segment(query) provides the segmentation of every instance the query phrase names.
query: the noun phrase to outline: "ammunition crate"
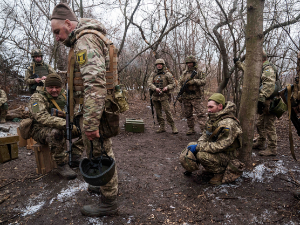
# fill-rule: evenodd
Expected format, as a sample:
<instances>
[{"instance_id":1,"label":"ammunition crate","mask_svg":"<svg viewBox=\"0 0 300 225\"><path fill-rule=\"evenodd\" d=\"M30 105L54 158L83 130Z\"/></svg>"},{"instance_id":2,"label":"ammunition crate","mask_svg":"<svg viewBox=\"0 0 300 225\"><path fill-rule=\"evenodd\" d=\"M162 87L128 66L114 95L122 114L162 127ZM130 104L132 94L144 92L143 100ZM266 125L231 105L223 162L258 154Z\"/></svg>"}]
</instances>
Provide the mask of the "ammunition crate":
<instances>
[{"instance_id":1,"label":"ammunition crate","mask_svg":"<svg viewBox=\"0 0 300 225\"><path fill-rule=\"evenodd\" d=\"M32 146L35 154L36 162L37 166L36 171L37 174L45 174L49 172L53 169L57 167L57 166L54 160L53 162L51 151L48 145L35 144Z\"/></svg>"},{"instance_id":2,"label":"ammunition crate","mask_svg":"<svg viewBox=\"0 0 300 225\"><path fill-rule=\"evenodd\" d=\"M17 136L8 136L6 137L0 137L0 144L1 142L0 149L0 163L2 163L18 158L18 146L17 142L19 139L19 137Z\"/></svg>"},{"instance_id":3,"label":"ammunition crate","mask_svg":"<svg viewBox=\"0 0 300 225\"><path fill-rule=\"evenodd\" d=\"M143 119L128 119L126 118L125 126L125 130L129 132L140 133L144 132L144 123Z\"/></svg>"}]
</instances>

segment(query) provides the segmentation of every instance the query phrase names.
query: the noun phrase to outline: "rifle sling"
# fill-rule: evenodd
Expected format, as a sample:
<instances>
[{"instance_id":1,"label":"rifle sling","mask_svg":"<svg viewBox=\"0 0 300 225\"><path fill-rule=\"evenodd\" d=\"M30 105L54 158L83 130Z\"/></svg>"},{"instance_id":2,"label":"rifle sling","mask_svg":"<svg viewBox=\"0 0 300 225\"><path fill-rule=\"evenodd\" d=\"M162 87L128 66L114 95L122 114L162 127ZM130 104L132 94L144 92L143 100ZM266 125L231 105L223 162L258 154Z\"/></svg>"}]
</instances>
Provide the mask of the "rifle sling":
<instances>
[{"instance_id":1,"label":"rifle sling","mask_svg":"<svg viewBox=\"0 0 300 225\"><path fill-rule=\"evenodd\" d=\"M57 110L61 111L63 111L61 109L54 99L52 99L54 98L50 99L53 104L54 104ZM63 92L62 94L65 99L66 99L66 96ZM56 110L56 116L58 113Z\"/></svg>"},{"instance_id":2,"label":"rifle sling","mask_svg":"<svg viewBox=\"0 0 300 225\"><path fill-rule=\"evenodd\" d=\"M291 128L291 109L292 111L291 104L291 87L290 83L287 87L288 94L287 101L288 108L289 120L289 137L290 147L291 153L293 158L297 161L294 150L293 140Z\"/></svg>"},{"instance_id":3,"label":"rifle sling","mask_svg":"<svg viewBox=\"0 0 300 225\"><path fill-rule=\"evenodd\" d=\"M226 126L222 125L220 126L214 130L212 134L210 135L209 140L210 142L214 136L218 133L221 128L226 128Z\"/></svg>"}]
</instances>

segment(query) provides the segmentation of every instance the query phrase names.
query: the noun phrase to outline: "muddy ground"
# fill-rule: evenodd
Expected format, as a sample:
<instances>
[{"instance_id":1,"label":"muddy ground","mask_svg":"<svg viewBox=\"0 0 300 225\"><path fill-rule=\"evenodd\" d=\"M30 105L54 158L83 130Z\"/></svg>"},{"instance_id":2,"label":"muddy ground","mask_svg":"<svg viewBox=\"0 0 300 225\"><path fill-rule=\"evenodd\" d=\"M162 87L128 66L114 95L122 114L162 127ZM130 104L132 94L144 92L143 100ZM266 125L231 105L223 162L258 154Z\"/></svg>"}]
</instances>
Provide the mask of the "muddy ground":
<instances>
[{"instance_id":1,"label":"muddy ground","mask_svg":"<svg viewBox=\"0 0 300 225\"><path fill-rule=\"evenodd\" d=\"M286 116L277 122L278 146L278 157L259 157L257 152L253 152L254 170L246 172L236 182L215 187L207 184L208 177L201 178L201 170L189 177L183 175L184 170L179 163L179 154L188 143L197 140L200 135L200 129L196 126L197 134L192 136L185 136L187 128L186 121L181 119L179 111L174 117L179 131L177 135L172 134L169 126L164 134L156 134L149 103L136 98L130 101L130 110L121 116L121 134L113 138L113 150L115 154L118 168L119 180L119 192L118 196L119 210L118 215L99 218L85 217L81 215L80 209L83 205L96 203L100 200L98 194L90 194L87 190L87 186L77 168L78 179L70 181L64 180L51 172L44 176L35 173L36 162L33 152L24 148L19 148L19 158L0 165L0 199L6 199L0 206L0 224L58 224L92 224L96 225L109 224L234 224L300 224L300 202L293 197L292 193L300 184L300 170L299 163L294 161L289 153L288 126ZM133 133L125 132L124 127L125 118L143 118L145 122L145 133ZM300 158L299 148L300 140L294 131L294 140L298 158Z\"/></svg>"}]
</instances>

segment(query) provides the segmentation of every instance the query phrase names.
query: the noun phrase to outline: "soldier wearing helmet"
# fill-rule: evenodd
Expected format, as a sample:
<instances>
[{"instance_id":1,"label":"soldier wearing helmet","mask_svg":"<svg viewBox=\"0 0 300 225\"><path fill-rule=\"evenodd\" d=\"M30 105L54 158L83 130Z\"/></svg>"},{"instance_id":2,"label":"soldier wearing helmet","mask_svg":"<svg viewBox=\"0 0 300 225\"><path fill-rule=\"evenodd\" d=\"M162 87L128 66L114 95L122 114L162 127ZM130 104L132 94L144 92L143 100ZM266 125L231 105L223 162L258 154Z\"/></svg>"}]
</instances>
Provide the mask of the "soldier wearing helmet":
<instances>
[{"instance_id":1,"label":"soldier wearing helmet","mask_svg":"<svg viewBox=\"0 0 300 225\"><path fill-rule=\"evenodd\" d=\"M148 86L150 90L150 95L152 95L152 100L156 111L158 123L159 123L160 127L156 132L161 133L166 131L165 126L165 121L162 115L162 110L164 110L168 124L171 126L173 135L178 133L178 132L173 119L170 108L169 101L170 95L170 91L174 89L175 85L175 82L173 78L171 73L166 70L165 61L162 59L157 59L155 63L156 68L154 72L152 72L148 80Z\"/></svg>"},{"instance_id":2,"label":"soldier wearing helmet","mask_svg":"<svg viewBox=\"0 0 300 225\"><path fill-rule=\"evenodd\" d=\"M25 81L28 86L29 84L29 89L31 94L36 93L34 92L39 91L43 90L44 82L44 81L48 75L48 74L55 73L55 71L50 65L43 62L43 54L41 50L39 49L33 49L31 53L32 58L33 60L29 67L27 68L25 76Z\"/></svg>"},{"instance_id":3,"label":"soldier wearing helmet","mask_svg":"<svg viewBox=\"0 0 300 225\"><path fill-rule=\"evenodd\" d=\"M187 120L187 124L189 129L185 135L191 135L196 133L194 128L195 122L193 115L193 110L195 111L197 118L197 122L199 123L202 133L205 127L206 115L205 117L204 109L201 103L203 96L204 91L204 87L206 83L206 77L204 73L200 70L199 70L197 66L197 62L195 56L191 55L185 59L186 69L181 76L179 82L182 87L186 80L190 78L193 71L197 71L197 75L191 80L187 83L188 85L185 91L179 99L179 101L183 103L184 109L184 114Z\"/></svg>"}]
</instances>

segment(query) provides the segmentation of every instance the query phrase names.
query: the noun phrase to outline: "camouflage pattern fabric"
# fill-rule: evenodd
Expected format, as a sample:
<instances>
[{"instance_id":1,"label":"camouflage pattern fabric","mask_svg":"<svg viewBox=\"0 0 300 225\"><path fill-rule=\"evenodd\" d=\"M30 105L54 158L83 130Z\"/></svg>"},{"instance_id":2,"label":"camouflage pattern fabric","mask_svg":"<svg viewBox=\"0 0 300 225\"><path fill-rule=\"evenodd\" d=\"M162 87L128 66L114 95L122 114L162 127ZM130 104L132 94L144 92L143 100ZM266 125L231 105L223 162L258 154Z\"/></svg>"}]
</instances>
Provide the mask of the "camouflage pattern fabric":
<instances>
[{"instance_id":1,"label":"camouflage pattern fabric","mask_svg":"<svg viewBox=\"0 0 300 225\"><path fill-rule=\"evenodd\" d=\"M201 105L201 99L197 98L198 99L186 99L183 101L184 109L184 114L187 120L187 124L189 128L194 128L195 123L195 119L193 115L193 111L194 109L197 118L197 122L199 123L202 133L205 129L205 123L207 116L206 118L204 107L202 103Z\"/></svg>"},{"instance_id":2,"label":"camouflage pattern fabric","mask_svg":"<svg viewBox=\"0 0 300 225\"><path fill-rule=\"evenodd\" d=\"M76 37L81 31L90 29L91 30L97 30L106 36L106 29L98 20L83 18L78 21L77 27L75 29L64 42L65 46L74 48L74 51L76 59L74 73L80 72L83 79L84 92L78 92L74 93L74 98L84 98L83 113L80 114L80 125L82 132L83 143L88 155L90 150L90 142L85 135L85 131L94 131L99 130L100 120L104 109L106 96L107 92L106 87L106 69L109 63L109 53L106 45L101 38L94 34L86 34L77 39ZM100 189L102 194L107 198L116 198L118 191L118 176L116 171L111 181ZM114 158L111 139L104 139L104 147L108 155ZM101 155L101 148L100 143L97 139L92 142L94 147L93 151L95 157Z\"/></svg>"},{"instance_id":3,"label":"camouflage pattern fabric","mask_svg":"<svg viewBox=\"0 0 300 225\"><path fill-rule=\"evenodd\" d=\"M166 71L165 66L164 66L162 70L158 70L157 67L154 72L152 72L148 79L147 83L149 88L149 89L153 91L152 100L157 101L161 101L168 100L170 97L170 91L174 89L175 87L175 82L170 72ZM162 90L165 86L166 87L168 88L167 92L164 92L160 94L155 91L156 88L158 88Z\"/></svg>"},{"instance_id":4,"label":"camouflage pattern fabric","mask_svg":"<svg viewBox=\"0 0 300 225\"><path fill-rule=\"evenodd\" d=\"M4 90L0 89L0 121L3 117L4 120L6 118L8 106L7 103L7 96Z\"/></svg>"},{"instance_id":5,"label":"camouflage pattern fabric","mask_svg":"<svg viewBox=\"0 0 300 225\"><path fill-rule=\"evenodd\" d=\"M276 128L275 124L276 116L275 115L264 112L264 113L260 115L258 113L258 116L256 126L259 136L257 141L263 143L267 140L268 147L273 148L273 149L277 147L277 139Z\"/></svg>"},{"instance_id":6,"label":"camouflage pattern fabric","mask_svg":"<svg viewBox=\"0 0 300 225\"><path fill-rule=\"evenodd\" d=\"M190 142L186 147L181 153L179 157L179 161L186 171L191 172L198 170L199 170L199 164L192 160L196 160L196 158L194 154L186 148L191 145L195 145L198 143L196 142Z\"/></svg>"},{"instance_id":7,"label":"camouflage pattern fabric","mask_svg":"<svg viewBox=\"0 0 300 225\"><path fill-rule=\"evenodd\" d=\"M222 183L228 183L232 182L241 176L245 168L245 164L236 159L234 159L229 162L227 167L224 173L223 180L222 178Z\"/></svg>"},{"instance_id":8,"label":"camouflage pattern fabric","mask_svg":"<svg viewBox=\"0 0 300 225\"><path fill-rule=\"evenodd\" d=\"M185 82L185 81L189 79L194 69L195 70L197 71L197 75L190 81L188 83L188 91L191 93L184 92L181 98L182 98L184 102L185 99L201 99L201 98L203 95L204 90L203 86L204 87L206 83L206 77L204 73L200 70L197 68L197 64L196 66L190 69L187 68L183 73L180 78L179 81L180 86L182 87Z\"/></svg>"},{"instance_id":9,"label":"camouflage pattern fabric","mask_svg":"<svg viewBox=\"0 0 300 225\"><path fill-rule=\"evenodd\" d=\"M268 98L273 94L275 88L276 76L276 72L268 60L263 63L263 69L261 79L261 83L262 87L260 90L259 94L259 98L264 97L267 99Z\"/></svg>"},{"instance_id":10,"label":"camouflage pattern fabric","mask_svg":"<svg viewBox=\"0 0 300 225\"><path fill-rule=\"evenodd\" d=\"M206 132L200 137L198 141L197 152L197 158L200 162L203 167L209 172L217 174L218 173L224 173L228 165L231 160L237 159L238 149L234 143L239 142L239 146L241 146L241 137L242 131L238 121L232 118L228 118L228 116L234 116L236 111L236 107L234 103L228 101L226 104L224 109L216 113L209 114L209 119L206 124ZM210 137L215 129L221 126L225 127L222 131L218 136L216 141L212 141Z\"/></svg>"},{"instance_id":11,"label":"camouflage pattern fabric","mask_svg":"<svg viewBox=\"0 0 300 225\"><path fill-rule=\"evenodd\" d=\"M169 101L167 100L160 100L162 101L153 100L153 104L156 112L157 120L160 126L163 127L165 126L165 121L162 114L162 110L164 111L166 115L166 119L169 125L172 126L175 124L173 119L170 107Z\"/></svg>"},{"instance_id":12,"label":"camouflage pattern fabric","mask_svg":"<svg viewBox=\"0 0 300 225\"><path fill-rule=\"evenodd\" d=\"M63 164L66 160L67 154L65 153L66 149L66 142L64 136L64 131L66 128L66 120L62 118L51 116L51 108L56 108L50 99L54 99L59 106L63 108L66 103L66 99L64 98L62 94L64 92L63 88L60 94L57 98L54 98L46 91L38 93L34 93L31 97L28 107L29 108L30 116L33 120L33 126L31 131L31 135L35 141L41 144L48 144L51 150L53 159L55 160L57 164Z\"/></svg>"},{"instance_id":13,"label":"camouflage pattern fabric","mask_svg":"<svg viewBox=\"0 0 300 225\"><path fill-rule=\"evenodd\" d=\"M35 66L35 72L40 78L44 76L46 76L52 73L56 73L56 72L50 65L43 62L39 63L32 62L29 67L28 66L25 74L25 78L24 79L26 84L31 88L32 85L37 84L34 78L32 78L33 74L32 67ZM37 86L36 90L39 91L43 90L43 86ZM42 82L41 80L40 82ZM33 65L34 64L36 65Z\"/></svg>"}]
</instances>

